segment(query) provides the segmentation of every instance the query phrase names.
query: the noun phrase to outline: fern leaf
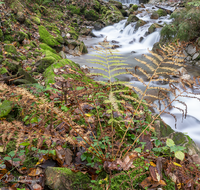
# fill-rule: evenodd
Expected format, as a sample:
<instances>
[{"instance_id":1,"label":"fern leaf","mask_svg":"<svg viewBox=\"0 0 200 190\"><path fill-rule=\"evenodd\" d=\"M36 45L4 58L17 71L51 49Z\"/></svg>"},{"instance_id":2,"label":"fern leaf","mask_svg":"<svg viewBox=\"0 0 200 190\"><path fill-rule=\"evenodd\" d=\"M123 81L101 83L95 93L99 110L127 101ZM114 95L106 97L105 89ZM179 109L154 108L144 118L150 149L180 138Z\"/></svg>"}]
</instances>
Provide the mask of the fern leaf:
<instances>
[{"instance_id":1,"label":"fern leaf","mask_svg":"<svg viewBox=\"0 0 200 190\"><path fill-rule=\"evenodd\" d=\"M101 76L105 78L109 78L109 77L101 73L88 73L87 76Z\"/></svg>"},{"instance_id":2,"label":"fern leaf","mask_svg":"<svg viewBox=\"0 0 200 190\"><path fill-rule=\"evenodd\" d=\"M152 71L153 71L154 73L155 69L144 61L140 60L136 58L135 57L136 60L146 66Z\"/></svg>"}]
</instances>

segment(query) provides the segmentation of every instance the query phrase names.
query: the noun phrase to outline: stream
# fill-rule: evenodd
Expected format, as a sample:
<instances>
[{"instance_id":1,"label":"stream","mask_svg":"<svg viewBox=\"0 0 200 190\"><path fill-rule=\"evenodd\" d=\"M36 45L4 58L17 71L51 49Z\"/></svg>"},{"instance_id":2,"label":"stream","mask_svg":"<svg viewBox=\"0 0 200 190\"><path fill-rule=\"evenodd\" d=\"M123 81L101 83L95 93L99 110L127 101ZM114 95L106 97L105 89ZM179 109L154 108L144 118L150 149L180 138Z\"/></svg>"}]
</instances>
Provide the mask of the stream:
<instances>
[{"instance_id":1,"label":"stream","mask_svg":"<svg viewBox=\"0 0 200 190\"><path fill-rule=\"evenodd\" d=\"M83 40L88 48L89 53L78 57L68 56L66 57L77 63L81 66L86 67L86 66L90 67L95 66L90 63L86 60L94 58L90 55L94 54L91 47L98 46L98 42L102 42L106 36L108 41L112 43L111 44L120 46L116 49L118 49L120 54L129 65L134 68L137 65L141 66L141 64L134 59L137 58L141 60L145 59L141 54L149 54L148 49L152 49L154 43L158 42L160 38L160 32L161 28L157 28L156 31L151 34L147 35L148 28L154 23L157 23L164 26L164 23L171 23L170 15L164 16L157 19L150 19L150 14L148 13L159 9L154 6L145 4L146 10L136 16L141 19L147 22L145 25L140 27L136 31L135 28L136 22L130 24L125 27L125 25L127 18L111 26L108 26L98 31L93 30L93 33L98 37L89 37ZM167 110L173 113L177 118L177 123L175 129L175 121L173 117L168 114L161 115L162 119L176 131L182 132L190 136L196 143L200 148L200 114L199 116L200 103L197 99L191 98L178 98L187 104L187 117L182 122L182 114L179 110L175 109ZM144 87L139 81L134 81L132 75L124 75L117 78L122 81L129 81L144 91ZM200 75L200 68L196 66L192 66L188 65L186 69L191 76L196 76ZM139 4L137 0L121 0L122 3L128 6L129 3L135 3ZM168 84L162 84L151 84L152 87L158 85L161 87L168 87ZM177 102L172 105L185 109L180 103ZM152 63L146 59L144 60L150 64ZM142 7L137 10L144 10ZM200 94L198 97L200 98Z\"/></svg>"}]
</instances>

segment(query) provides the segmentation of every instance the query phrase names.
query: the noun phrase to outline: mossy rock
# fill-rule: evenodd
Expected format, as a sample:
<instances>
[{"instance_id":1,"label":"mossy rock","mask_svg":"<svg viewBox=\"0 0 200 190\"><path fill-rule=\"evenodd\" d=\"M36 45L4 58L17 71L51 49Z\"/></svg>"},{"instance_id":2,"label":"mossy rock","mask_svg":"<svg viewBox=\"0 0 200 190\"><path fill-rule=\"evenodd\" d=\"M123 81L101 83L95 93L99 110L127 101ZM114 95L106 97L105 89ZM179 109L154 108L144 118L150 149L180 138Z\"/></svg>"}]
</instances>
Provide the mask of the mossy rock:
<instances>
[{"instance_id":1,"label":"mossy rock","mask_svg":"<svg viewBox=\"0 0 200 190\"><path fill-rule=\"evenodd\" d=\"M49 57L51 56L47 57L46 57L38 61L35 65L36 67L37 65L37 72L41 73L45 71L45 69L57 61L56 60L54 57Z\"/></svg>"},{"instance_id":2,"label":"mossy rock","mask_svg":"<svg viewBox=\"0 0 200 190\"><path fill-rule=\"evenodd\" d=\"M109 3L115 5L118 9L122 9L122 3L118 1L113 0L109 0Z\"/></svg>"},{"instance_id":3,"label":"mossy rock","mask_svg":"<svg viewBox=\"0 0 200 190\"><path fill-rule=\"evenodd\" d=\"M134 6L133 4L129 10L130 12L134 12L134 11L138 10L138 5L134 4Z\"/></svg>"},{"instance_id":4,"label":"mossy rock","mask_svg":"<svg viewBox=\"0 0 200 190\"><path fill-rule=\"evenodd\" d=\"M56 53L56 51L46 44L45 43L41 43L40 42L39 47L44 50L48 50L52 52L52 53Z\"/></svg>"},{"instance_id":5,"label":"mossy rock","mask_svg":"<svg viewBox=\"0 0 200 190\"><path fill-rule=\"evenodd\" d=\"M94 21L98 20L99 16L97 12L96 11L91 9L92 10L85 10L84 13L86 19L90 21Z\"/></svg>"},{"instance_id":6,"label":"mossy rock","mask_svg":"<svg viewBox=\"0 0 200 190\"><path fill-rule=\"evenodd\" d=\"M81 42L79 50L80 50L80 52L84 54L84 53L88 53L87 47L85 46L84 42Z\"/></svg>"},{"instance_id":7,"label":"mossy rock","mask_svg":"<svg viewBox=\"0 0 200 190\"><path fill-rule=\"evenodd\" d=\"M71 11L72 14L75 14L80 15L81 13L81 12L80 8L70 4L71 5L67 6L67 9Z\"/></svg>"},{"instance_id":8,"label":"mossy rock","mask_svg":"<svg viewBox=\"0 0 200 190\"><path fill-rule=\"evenodd\" d=\"M168 15L167 14L167 12L166 11L162 9L158 9L156 12L158 13L159 17L164 16Z\"/></svg>"},{"instance_id":9,"label":"mossy rock","mask_svg":"<svg viewBox=\"0 0 200 190\"><path fill-rule=\"evenodd\" d=\"M2 65L8 66L7 67L10 72L12 72L16 73L18 71L18 67L19 63L15 61L11 60L13 61L11 61L7 59L4 61L3 61Z\"/></svg>"},{"instance_id":10,"label":"mossy rock","mask_svg":"<svg viewBox=\"0 0 200 190\"><path fill-rule=\"evenodd\" d=\"M39 29L40 41L44 43L45 43L50 46L53 47L60 45L58 41L56 40L54 36L53 36L47 31L45 27L41 25L40 27L39 25Z\"/></svg>"},{"instance_id":11,"label":"mossy rock","mask_svg":"<svg viewBox=\"0 0 200 190\"><path fill-rule=\"evenodd\" d=\"M69 26L70 30L69 29L68 33L71 34L72 38L76 40L77 40L79 35L78 34L75 30L74 27Z\"/></svg>"},{"instance_id":12,"label":"mossy rock","mask_svg":"<svg viewBox=\"0 0 200 190\"><path fill-rule=\"evenodd\" d=\"M83 190L88 189L90 181L90 178L88 174L84 174L80 172L72 172L70 169L66 168L51 167L47 167L46 172L45 170L46 176L46 184L49 188L59 190L64 190L62 189L71 190L78 190L76 189Z\"/></svg>"},{"instance_id":13,"label":"mossy rock","mask_svg":"<svg viewBox=\"0 0 200 190\"><path fill-rule=\"evenodd\" d=\"M135 29L136 30L140 27L146 24L147 22L140 19L141 20L138 20L136 24Z\"/></svg>"},{"instance_id":14,"label":"mossy rock","mask_svg":"<svg viewBox=\"0 0 200 190\"><path fill-rule=\"evenodd\" d=\"M17 34L17 39L19 43L23 43L21 42L25 39L28 39L28 35L25 33L21 31L20 30Z\"/></svg>"},{"instance_id":15,"label":"mossy rock","mask_svg":"<svg viewBox=\"0 0 200 190\"><path fill-rule=\"evenodd\" d=\"M148 29L148 31L150 34L153 33L156 29L157 28L161 28L162 26L156 23L152 24Z\"/></svg>"},{"instance_id":16,"label":"mossy rock","mask_svg":"<svg viewBox=\"0 0 200 190\"><path fill-rule=\"evenodd\" d=\"M39 18L35 16L31 17L32 20L35 24L40 25L40 22L41 24L40 18Z\"/></svg>"},{"instance_id":17,"label":"mossy rock","mask_svg":"<svg viewBox=\"0 0 200 190\"><path fill-rule=\"evenodd\" d=\"M18 55L17 48L16 50L15 46L11 45L4 45L4 50L9 53L13 54Z\"/></svg>"},{"instance_id":18,"label":"mossy rock","mask_svg":"<svg viewBox=\"0 0 200 190\"><path fill-rule=\"evenodd\" d=\"M105 23L106 26L111 25L120 21L124 19L124 18L121 12L118 10L116 11L115 9L114 11L108 10L104 16L103 15L102 22ZM115 8L117 9L116 6Z\"/></svg>"},{"instance_id":19,"label":"mossy rock","mask_svg":"<svg viewBox=\"0 0 200 190\"><path fill-rule=\"evenodd\" d=\"M54 69L57 68L57 69L62 67L66 65L67 65L71 66L72 70L76 70L74 71L80 70L79 66L75 63L72 61L68 59L63 59L53 64L46 69L44 73L45 81L46 86L47 86L51 83L55 83L55 81L54 77L56 76L54 72ZM79 76L75 74L66 74L62 76L67 79L68 78L75 78L79 80L81 79L80 76Z\"/></svg>"},{"instance_id":20,"label":"mossy rock","mask_svg":"<svg viewBox=\"0 0 200 190\"><path fill-rule=\"evenodd\" d=\"M37 83L37 82L30 74L25 71L24 71L22 67L18 67L18 74L19 76L23 76L22 81L24 78L24 82L26 83L19 83L22 84L28 84ZM16 82L20 81L18 80L18 79L14 81Z\"/></svg>"},{"instance_id":21,"label":"mossy rock","mask_svg":"<svg viewBox=\"0 0 200 190\"><path fill-rule=\"evenodd\" d=\"M155 11L151 14L150 18L153 19L158 19L159 18L159 14Z\"/></svg>"},{"instance_id":22,"label":"mossy rock","mask_svg":"<svg viewBox=\"0 0 200 190\"><path fill-rule=\"evenodd\" d=\"M1 103L0 104L0 118L5 117L11 112L12 108L12 102L7 100L5 100Z\"/></svg>"},{"instance_id":23,"label":"mossy rock","mask_svg":"<svg viewBox=\"0 0 200 190\"><path fill-rule=\"evenodd\" d=\"M120 9L120 11L124 17L127 17L128 15L127 11L126 11L122 9Z\"/></svg>"},{"instance_id":24,"label":"mossy rock","mask_svg":"<svg viewBox=\"0 0 200 190\"><path fill-rule=\"evenodd\" d=\"M3 39L3 32L0 28L0 41L4 40Z\"/></svg>"},{"instance_id":25,"label":"mossy rock","mask_svg":"<svg viewBox=\"0 0 200 190\"><path fill-rule=\"evenodd\" d=\"M100 11L101 5L97 0L93 0L94 6L93 4L94 9L98 12Z\"/></svg>"},{"instance_id":26,"label":"mossy rock","mask_svg":"<svg viewBox=\"0 0 200 190\"><path fill-rule=\"evenodd\" d=\"M133 22L136 22L140 19L138 17L133 14L131 14L128 18L125 25L126 26Z\"/></svg>"}]
</instances>

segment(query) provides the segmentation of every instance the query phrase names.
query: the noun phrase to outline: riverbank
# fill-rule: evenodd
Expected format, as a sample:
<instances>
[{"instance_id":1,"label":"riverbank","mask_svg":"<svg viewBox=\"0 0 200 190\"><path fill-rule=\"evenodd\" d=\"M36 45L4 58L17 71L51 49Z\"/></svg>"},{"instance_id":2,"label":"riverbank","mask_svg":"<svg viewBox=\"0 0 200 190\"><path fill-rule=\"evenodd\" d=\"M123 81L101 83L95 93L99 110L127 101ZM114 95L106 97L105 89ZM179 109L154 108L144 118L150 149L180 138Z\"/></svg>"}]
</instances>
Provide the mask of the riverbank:
<instances>
[{"instance_id":1,"label":"riverbank","mask_svg":"<svg viewBox=\"0 0 200 190\"><path fill-rule=\"evenodd\" d=\"M70 60L65 56L87 54L87 48L82 40L87 36L93 36L92 27L98 30L104 27L124 20L124 16L128 14L132 15L139 8L133 5L128 12L119 2L112 2L94 1L90 4L83 4L79 2L68 4L62 2L52 3L48 5L16 1L9 4L1 5L1 40L0 97L1 103L0 107L1 153L1 187L16 186L13 188L38 189L46 188L57 189L85 189L89 187L93 189L126 189L130 186L139 189L154 186L168 189L173 188L186 174L178 176L171 171L162 175L162 171L172 168L178 172L182 167L191 173L190 165L198 175L199 169L193 162L199 163L198 150L192 140L187 136L180 133L175 133L170 127L163 124L159 118L155 119L149 111L148 106L145 101L140 102L138 95L129 87L120 82L112 83L112 79L118 75L119 67L123 65L123 60L118 57L112 58L111 50L115 51L116 46L111 49L96 50L96 58L90 61L97 63L98 68L105 67L103 71L107 73L108 84L100 84L88 76L89 71ZM192 180L194 186L198 186L198 178L188 175L187 179ZM108 63L108 57L113 59L112 64L119 63L110 67ZM19 180L19 176L24 176L26 180ZM11 178L17 179L13 185ZM111 71L115 74L109 79ZM106 38L102 44L108 44ZM142 23L140 19L138 26ZM27 178L31 184L26 182ZM127 171L131 171L130 176ZM175 176L176 180L170 176ZM130 180L135 182L130 184Z\"/></svg>"}]
</instances>

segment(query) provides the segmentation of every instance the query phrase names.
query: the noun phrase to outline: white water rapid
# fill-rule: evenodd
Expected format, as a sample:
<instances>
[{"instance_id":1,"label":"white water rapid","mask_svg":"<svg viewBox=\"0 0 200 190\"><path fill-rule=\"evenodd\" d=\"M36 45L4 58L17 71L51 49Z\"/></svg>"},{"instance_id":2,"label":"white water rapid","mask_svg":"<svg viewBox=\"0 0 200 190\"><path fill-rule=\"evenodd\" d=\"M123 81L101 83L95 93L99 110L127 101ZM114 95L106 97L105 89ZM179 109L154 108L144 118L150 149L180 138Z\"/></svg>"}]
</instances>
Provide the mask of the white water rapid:
<instances>
[{"instance_id":1,"label":"white water rapid","mask_svg":"<svg viewBox=\"0 0 200 190\"><path fill-rule=\"evenodd\" d=\"M120 47L118 49L121 54L129 65L133 67L141 64L134 59L135 58L143 59L141 54L147 54L149 49L153 47L154 43L158 42L160 38L160 28L151 34L147 35L148 28L154 23L157 23L161 25L165 23L170 23L169 15L162 17L158 19L150 19L151 12L158 9L149 5L144 5L146 6L145 11L135 16L147 22L145 25L140 27L136 31L135 28L136 22L132 23L125 27L126 19L119 22L111 26L108 26L98 31L93 30L93 33L98 37L84 40L85 46L98 46L98 42L102 42L105 37L107 37L107 41L111 42L111 44L117 45ZM183 98L179 99L187 104L188 111L187 112L187 118L182 121L182 114L179 110L175 109L168 110L172 113L177 116L177 124L175 129L175 122L173 117L169 115L165 114L162 115L162 119L175 130L182 132L187 133L198 145L200 148L200 103L197 99ZM89 53L80 57L69 58L81 65L94 66L89 63L87 63L87 59L91 59L91 54L95 54L88 47ZM200 68L192 66L188 66L186 69L191 76L195 76L200 75ZM118 78L121 80L128 80L139 87L144 90L144 88L139 81L132 81L131 76L123 76ZM128 2L133 3L132 1L137 1L135 0L122 0L120 1L126 3ZM182 104L175 102L174 106L182 107ZM161 86L166 87L167 85L158 84ZM139 8L139 11L145 9ZM156 86L156 84L151 84L152 86ZM185 109L185 107L182 108Z\"/></svg>"}]
</instances>

